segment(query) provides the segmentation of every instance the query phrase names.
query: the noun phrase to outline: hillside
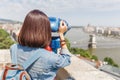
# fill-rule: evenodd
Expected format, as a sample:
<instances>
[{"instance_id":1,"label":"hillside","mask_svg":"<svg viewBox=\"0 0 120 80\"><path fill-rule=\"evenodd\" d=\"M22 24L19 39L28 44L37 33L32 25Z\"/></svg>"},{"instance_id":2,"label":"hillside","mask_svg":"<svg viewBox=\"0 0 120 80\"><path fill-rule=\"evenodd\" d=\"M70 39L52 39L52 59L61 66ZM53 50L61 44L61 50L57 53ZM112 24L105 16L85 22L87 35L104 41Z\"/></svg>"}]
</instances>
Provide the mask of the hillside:
<instances>
[{"instance_id":1,"label":"hillside","mask_svg":"<svg viewBox=\"0 0 120 80\"><path fill-rule=\"evenodd\" d=\"M0 18L0 22L1 24L8 23L14 24L16 23L20 23L22 22L18 21L8 19L4 19Z\"/></svg>"}]
</instances>

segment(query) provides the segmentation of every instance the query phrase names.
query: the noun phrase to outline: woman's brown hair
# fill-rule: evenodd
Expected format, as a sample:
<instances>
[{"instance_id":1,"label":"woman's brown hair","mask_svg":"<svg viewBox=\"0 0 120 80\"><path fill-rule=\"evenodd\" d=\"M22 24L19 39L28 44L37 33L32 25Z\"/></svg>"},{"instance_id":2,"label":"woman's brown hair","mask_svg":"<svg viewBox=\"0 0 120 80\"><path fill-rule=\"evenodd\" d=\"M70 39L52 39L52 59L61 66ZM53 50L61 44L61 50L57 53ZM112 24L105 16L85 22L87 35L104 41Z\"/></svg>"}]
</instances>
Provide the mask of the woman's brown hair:
<instances>
[{"instance_id":1,"label":"woman's brown hair","mask_svg":"<svg viewBox=\"0 0 120 80\"><path fill-rule=\"evenodd\" d=\"M22 27L18 36L18 43L24 46L35 47L41 47L43 48L49 45L51 41L51 32L50 23L49 19L46 14L41 11L37 10L33 10L31 11L27 14L27 15L25 19Z\"/></svg>"}]
</instances>

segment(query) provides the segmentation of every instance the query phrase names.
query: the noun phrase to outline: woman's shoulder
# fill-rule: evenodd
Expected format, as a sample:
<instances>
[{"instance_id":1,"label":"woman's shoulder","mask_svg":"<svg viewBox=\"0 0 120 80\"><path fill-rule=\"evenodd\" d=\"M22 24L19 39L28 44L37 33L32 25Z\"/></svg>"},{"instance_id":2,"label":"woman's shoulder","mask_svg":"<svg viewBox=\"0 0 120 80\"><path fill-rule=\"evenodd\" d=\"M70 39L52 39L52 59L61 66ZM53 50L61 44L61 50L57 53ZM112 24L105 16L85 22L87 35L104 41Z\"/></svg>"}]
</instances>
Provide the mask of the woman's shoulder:
<instances>
[{"instance_id":1,"label":"woman's shoulder","mask_svg":"<svg viewBox=\"0 0 120 80\"><path fill-rule=\"evenodd\" d=\"M49 51L43 48L39 48L39 51L45 55L49 55L47 56L55 54L53 51Z\"/></svg>"},{"instance_id":2,"label":"woman's shoulder","mask_svg":"<svg viewBox=\"0 0 120 80\"><path fill-rule=\"evenodd\" d=\"M16 44L11 45L10 48L10 49L14 48L18 46L17 42Z\"/></svg>"},{"instance_id":3,"label":"woman's shoulder","mask_svg":"<svg viewBox=\"0 0 120 80\"><path fill-rule=\"evenodd\" d=\"M43 48L40 48L39 51L45 58L52 59L57 57L59 55L53 52L54 51L49 51Z\"/></svg>"}]
</instances>

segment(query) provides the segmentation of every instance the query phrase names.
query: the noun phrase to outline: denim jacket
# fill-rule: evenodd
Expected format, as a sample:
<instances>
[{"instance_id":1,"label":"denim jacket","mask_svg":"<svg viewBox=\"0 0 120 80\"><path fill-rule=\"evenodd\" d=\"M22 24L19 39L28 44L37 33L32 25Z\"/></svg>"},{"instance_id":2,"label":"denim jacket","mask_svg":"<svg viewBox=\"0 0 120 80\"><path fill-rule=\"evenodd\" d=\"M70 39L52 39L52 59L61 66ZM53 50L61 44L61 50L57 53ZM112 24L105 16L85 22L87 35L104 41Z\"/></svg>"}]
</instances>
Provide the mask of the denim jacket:
<instances>
[{"instance_id":1,"label":"denim jacket","mask_svg":"<svg viewBox=\"0 0 120 80\"><path fill-rule=\"evenodd\" d=\"M69 65L70 63L70 54L68 50L66 49L61 49L61 53L59 54L57 54L53 52L47 51L47 53L43 53L39 52L40 56L40 58L30 66L27 70L27 71L30 75L33 80L54 80L54 79L59 68L62 68ZM21 44L13 44L15 45L17 45L16 51L17 57L17 63L20 64L21 64L29 58L33 54L40 49L43 49L41 48L35 48L19 45ZM13 45L12 45L10 49L11 54L13 51L12 52L13 48L12 49Z\"/></svg>"}]
</instances>

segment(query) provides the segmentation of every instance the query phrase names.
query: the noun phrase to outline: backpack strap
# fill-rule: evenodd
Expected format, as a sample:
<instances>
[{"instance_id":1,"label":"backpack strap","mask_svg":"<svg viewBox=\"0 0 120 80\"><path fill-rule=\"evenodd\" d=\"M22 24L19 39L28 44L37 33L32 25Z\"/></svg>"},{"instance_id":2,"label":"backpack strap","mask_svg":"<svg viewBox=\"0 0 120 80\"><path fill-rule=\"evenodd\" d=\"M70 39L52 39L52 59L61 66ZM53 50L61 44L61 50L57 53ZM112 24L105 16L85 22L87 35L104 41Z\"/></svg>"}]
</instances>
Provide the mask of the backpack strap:
<instances>
[{"instance_id":1,"label":"backpack strap","mask_svg":"<svg viewBox=\"0 0 120 80\"><path fill-rule=\"evenodd\" d=\"M13 44L15 45L12 45L11 50L12 48L11 53L11 59L13 64L17 64L17 56L16 52L17 48L17 44Z\"/></svg>"},{"instance_id":2,"label":"backpack strap","mask_svg":"<svg viewBox=\"0 0 120 80\"><path fill-rule=\"evenodd\" d=\"M33 57L28 58L24 63L23 62L21 66L26 70L29 66L33 63L40 57L40 53L44 53L47 52L47 53L49 52L43 49L39 49L31 56ZM15 64L17 64L17 53L16 55L17 51L16 53L17 48L17 44L15 44L14 46L13 44L12 50L13 48L12 53L12 62Z\"/></svg>"}]
</instances>

